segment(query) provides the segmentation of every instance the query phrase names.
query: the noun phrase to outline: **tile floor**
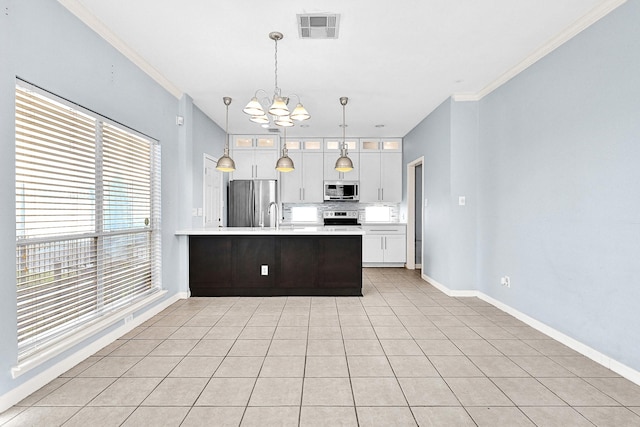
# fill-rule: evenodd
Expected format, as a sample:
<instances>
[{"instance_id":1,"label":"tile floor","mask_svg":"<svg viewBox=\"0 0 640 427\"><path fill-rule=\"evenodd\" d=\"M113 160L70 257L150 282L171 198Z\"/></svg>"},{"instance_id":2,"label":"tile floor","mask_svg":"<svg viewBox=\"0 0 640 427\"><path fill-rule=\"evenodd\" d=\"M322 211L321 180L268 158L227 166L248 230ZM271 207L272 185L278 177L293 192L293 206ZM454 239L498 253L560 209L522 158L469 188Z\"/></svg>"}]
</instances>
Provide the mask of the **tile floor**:
<instances>
[{"instance_id":1,"label":"tile floor","mask_svg":"<svg viewBox=\"0 0 640 427\"><path fill-rule=\"evenodd\" d=\"M477 298L449 298L420 279L419 272L400 269L364 269L364 297L195 298L178 302L0 415L1 426L78 426L400 426L640 426L640 387L569 349Z\"/></svg>"}]
</instances>

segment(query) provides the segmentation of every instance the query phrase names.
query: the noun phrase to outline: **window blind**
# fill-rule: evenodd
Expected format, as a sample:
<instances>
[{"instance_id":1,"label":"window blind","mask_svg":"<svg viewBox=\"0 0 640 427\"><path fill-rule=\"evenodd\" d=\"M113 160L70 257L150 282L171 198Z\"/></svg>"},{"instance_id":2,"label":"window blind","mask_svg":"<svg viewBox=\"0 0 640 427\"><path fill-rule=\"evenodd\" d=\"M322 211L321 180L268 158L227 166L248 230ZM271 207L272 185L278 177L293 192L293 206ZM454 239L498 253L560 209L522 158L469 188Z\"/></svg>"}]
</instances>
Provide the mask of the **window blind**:
<instances>
[{"instance_id":1,"label":"window blind","mask_svg":"<svg viewBox=\"0 0 640 427\"><path fill-rule=\"evenodd\" d=\"M18 342L19 361L32 355L63 339L82 327L139 300L160 288L160 210L160 146L152 140L38 89L19 83L16 87L16 263Z\"/></svg>"}]
</instances>

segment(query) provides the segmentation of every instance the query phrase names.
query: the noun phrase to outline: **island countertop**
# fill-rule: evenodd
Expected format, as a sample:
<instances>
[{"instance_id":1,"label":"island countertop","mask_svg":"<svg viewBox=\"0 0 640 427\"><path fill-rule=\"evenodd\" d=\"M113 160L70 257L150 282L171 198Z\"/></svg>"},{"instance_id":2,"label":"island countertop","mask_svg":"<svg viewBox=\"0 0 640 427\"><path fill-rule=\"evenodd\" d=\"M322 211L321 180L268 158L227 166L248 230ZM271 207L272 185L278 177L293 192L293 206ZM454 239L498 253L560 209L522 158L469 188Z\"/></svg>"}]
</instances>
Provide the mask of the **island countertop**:
<instances>
[{"instance_id":1,"label":"island countertop","mask_svg":"<svg viewBox=\"0 0 640 427\"><path fill-rule=\"evenodd\" d=\"M195 236L238 235L250 236L253 235L344 235L364 235L365 231L360 226L310 226L286 225L278 228L260 227L229 227L207 228L189 229L179 230L175 232L176 235Z\"/></svg>"}]
</instances>

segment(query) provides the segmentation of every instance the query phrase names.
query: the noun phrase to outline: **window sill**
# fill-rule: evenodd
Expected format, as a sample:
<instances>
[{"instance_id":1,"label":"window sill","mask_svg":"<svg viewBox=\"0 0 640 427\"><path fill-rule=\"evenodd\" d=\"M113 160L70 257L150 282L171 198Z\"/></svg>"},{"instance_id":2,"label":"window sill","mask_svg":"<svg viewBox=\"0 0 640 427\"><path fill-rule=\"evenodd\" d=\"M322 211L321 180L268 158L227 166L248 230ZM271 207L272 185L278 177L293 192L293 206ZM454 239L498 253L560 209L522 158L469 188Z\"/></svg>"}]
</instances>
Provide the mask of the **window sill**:
<instances>
[{"instance_id":1,"label":"window sill","mask_svg":"<svg viewBox=\"0 0 640 427\"><path fill-rule=\"evenodd\" d=\"M127 317L142 309L148 305L161 299L167 294L167 290L159 290L146 298L136 303L110 315L84 327L76 333L52 345L39 353L24 359L15 366L11 368L11 374L14 379L39 366L85 340L111 326L121 321L128 323Z\"/></svg>"}]
</instances>

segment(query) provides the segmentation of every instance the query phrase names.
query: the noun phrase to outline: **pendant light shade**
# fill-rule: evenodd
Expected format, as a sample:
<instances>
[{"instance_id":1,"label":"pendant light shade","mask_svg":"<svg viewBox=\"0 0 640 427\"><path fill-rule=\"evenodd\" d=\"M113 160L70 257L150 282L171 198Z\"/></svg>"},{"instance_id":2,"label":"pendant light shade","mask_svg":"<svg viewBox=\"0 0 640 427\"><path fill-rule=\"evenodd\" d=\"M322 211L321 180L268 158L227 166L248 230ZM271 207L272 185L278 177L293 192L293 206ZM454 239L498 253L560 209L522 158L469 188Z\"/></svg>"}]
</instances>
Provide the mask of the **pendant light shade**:
<instances>
[{"instance_id":1,"label":"pendant light shade","mask_svg":"<svg viewBox=\"0 0 640 427\"><path fill-rule=\"evenodd\" d=\"M294 110L293 111L290 116L292 120L302 121L310 118L310 116L306 109L305 109L301 103L298 103Z\"/></svg>"},{"instance_id":2,"label":"pendant light shade","mask_svg":"<svg viewBox=\"0 0 640 427\"><path fill-rule=\"evenodd\" d=\"M264 116L265 114L263 109L260 103L257 98L257 97L254 96L243 110L244 113L254 116Z\"/></svg>"},{"instance_id":3,"label":"pendant light shade","mask_svg":"<svg viewBox=\"0 0 640 427\"><path fill-rule=\"evenodd\" d=\"M294 125L293 121L288 117L290 116L280 116L282 117L277 117L274 121L275 124L282 127L291 127Z\"/></svg>"},{"instance_id":4,"label":"pendant light shade","mask_svg":"<svg viewBox=\"0 0 640 427\"><path fill-rule=\"evenodd\" d=\"M339 172L349 172L353 170L353 162L348 156L346 140L346 132L345 109L346 105L348 102L348 97L341 97L339 100L342 106L343 110L343 122L342 124L343 134L341 150L341 155L337 160L335 165L335 169Z\"/></svg>"},{"instance_id":5,"label":"pendant light shade","mask_svg":"<svg viewBox=\"0 0 640 427\"><path fill-rule=\"evenodd\" d=\"M251 116L250 121L261 124L269 123L269 121L268 117L265 114L261 115Z\"/></svg>"},{"instance_id":6,"label":"pendant light shade","mask_svg":"<svg viewBox=\"0 0 640 427\"><path fill-rule=\"evenodd\" d=\"M284 139L282 152L282 156L278 160L275 167L277 171L284 172L290 172L295 169L293 161L288 155L288 151L286 147L286 126L284 132Z\"/></svg>"},{"instance_id":7,"label":"pendant light shade","mask_svg":"<svg viewBox=\"0 0 640 427\"><path fill-rule=\"evenodd\" d=\"M233 98L227 97L223 97L223 101L226 107L225 137L225 144L224 153L222 157L217 161L216 169L222 172L233 172L235 169L235 162L230 158L229 153L229 145L228 122L228 114L229 106Z\"/></svg>"},{"instance_id":8,"label":"pendant light shade","mask_svg":"<svg viewBox=\"0 0 640 427\"><path fill-rule=\"evenodd\" d=\"M280 96L275 97L273 102L269 109L269 114L276 116L289 116L289 111L284 99Z\"/></svg>"},{"instance_id":9,"label":"pendant light shade","mask_svg":"<svg viewBox=\"0 0 640 427\"><path fill-rule=\"evenodd\" d=\"M235 169L235 162L229 157L228 153L228 149L225 149L224 154L218 161L216 167L216 169L222 172L233 172Z\"/></svg>"},{"instance_id":10,"label":"pendant light shade","mask_svg":"<svg viewBox=\"0 0 640 427\"><path fill-rule=\"evenodd\" d=\"M353 170L353 164L350 158L345 154L346 155L341 155L336 162L335 166L335 170L339 172L349 172Z\"/></svg>"},{"instance_id":11,"label":"pendant light shade","mask_svg":"<svg viewBox=\"0 0 640 427\"><path fill-rule=\"evenodd\" d=\"M292 159L285 153L283 153L283 156L279 158L276 165L276 169L281 172L290 172L294 170L295 168Z\"/></svg>"}]
</instances>

